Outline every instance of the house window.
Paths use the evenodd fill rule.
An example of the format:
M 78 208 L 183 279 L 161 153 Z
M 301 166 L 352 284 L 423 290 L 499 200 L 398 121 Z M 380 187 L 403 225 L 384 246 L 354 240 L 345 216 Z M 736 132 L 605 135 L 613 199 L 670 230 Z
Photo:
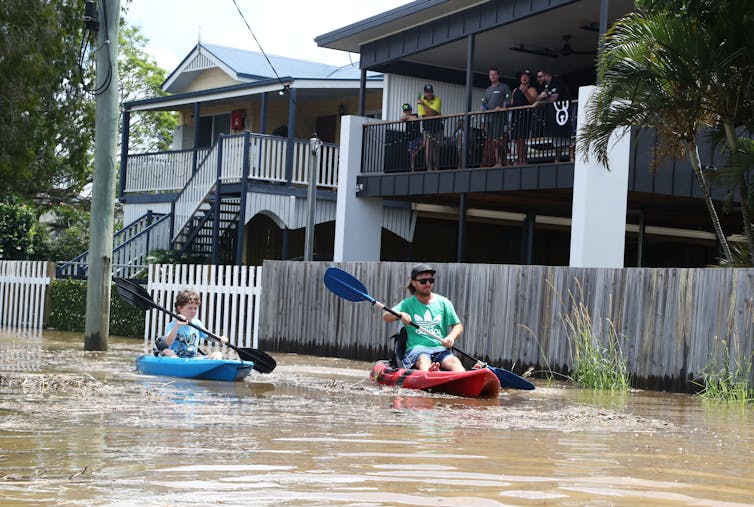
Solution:
M 216 142 L 220 134 L 230 134 L 231 115 L 228 113 L 209 116 L 200 117 L 199 124 L 199 133 L 196 145 L 198 147 L 208 147 Z

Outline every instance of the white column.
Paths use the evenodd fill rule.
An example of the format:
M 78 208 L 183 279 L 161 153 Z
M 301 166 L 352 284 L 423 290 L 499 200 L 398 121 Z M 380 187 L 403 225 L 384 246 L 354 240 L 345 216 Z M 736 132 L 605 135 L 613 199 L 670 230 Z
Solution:
M 574 173 L 570 258 L 570 267 L 605 267 L 620 268 L 624 267 L 624 256 L 630 147 L 630 134 L 617 131 L 612 135 L 609 145 L 609 171 L 592 156 L 587 163 L 577 152 Z M 578 107 L 578 125 L 579 131 L 585 123 L 587 105 L 597 87 L 589 86 L 579 88 Z
M 339 262 L 364 261 L 380 261 L 381 230 L 383 221 L 383 205 L 381 198 L 356 198 L 357 177 L 361 169 L 363 125 L 369 120 L 358 116 L 342 116 L 341 121 L 340 152 L 335 230 L 334 261 Z

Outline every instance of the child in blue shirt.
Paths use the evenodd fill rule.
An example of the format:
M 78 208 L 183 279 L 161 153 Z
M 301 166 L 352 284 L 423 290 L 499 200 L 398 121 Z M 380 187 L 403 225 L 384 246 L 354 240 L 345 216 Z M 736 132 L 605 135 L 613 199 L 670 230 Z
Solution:
M 166 328 L 166 337 L 158 339 L 157 347 L 160 351 L 160 355 L 185 358 L 194 358 L 199 355 L 199 343 L 209 335 L 187 324 L 189 323 L 205 329 L 202 322 L 196 317 L 201 303 L 201 299 L 198 293 L 192 290 L 182 290 L 176 295 L 175 304 L 176 311 L 180 316 L 169 323 Z M 222 352 L 214 351 L 206 357 L 210 359 L 222 359 Z M 220 336 L 222 343 L 228 343 L 228 337 Z

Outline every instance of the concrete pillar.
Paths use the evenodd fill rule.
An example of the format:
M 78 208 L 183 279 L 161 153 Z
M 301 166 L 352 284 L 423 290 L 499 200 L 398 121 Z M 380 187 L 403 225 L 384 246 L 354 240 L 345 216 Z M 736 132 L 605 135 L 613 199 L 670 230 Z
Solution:
M 333 261 L 338 262 L 365 261 L 380 261 L 381 230 L 383 219 L 382 199 L 357 197 L 357 177 L 361 169 L 363 125 L 369 121 L 366 117 L 348 115 L 341 118 L 340 152 L 335 231 L 335 240 Z
M 630 133 L 619 138 L 621 133 L 616 131 L 611 138 L 609 149 L 609 171 L 592 156 L 587 164 L 578 153 L 575 160 L 570 255 L 570 267 L 605 267 L 620 268 L 624 267 L 624 257 L 630 148 Z M 585 123 L 585 109 L 597 87 L 580 87 L 578 101 L 578 125 L 580 129 Z

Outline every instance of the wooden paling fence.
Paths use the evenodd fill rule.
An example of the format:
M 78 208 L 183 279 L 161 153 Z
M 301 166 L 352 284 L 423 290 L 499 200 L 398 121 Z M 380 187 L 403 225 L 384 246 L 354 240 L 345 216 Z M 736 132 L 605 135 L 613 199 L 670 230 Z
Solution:
M 257 340 L 259 325 L 261 267 L 192 265 L 183 264 L 175 265 L 154 265 L 149 266 L 147 289 L 157 304 L 175 313 L 174 301 L 176 294 L 183 289 L 191 289 L 198 292 L 202 299 L 198 316 L 208 330 L 217 335 L 227 336 L 231 343 L 239 347 L 257 347 Z M 151 352 L 154 338 L 165 334 L 165 328 L 172 318 L 164 312 L 149 310 L 145 325 L 145 352 Z M 214 340 L 208 339 L 205 345 L 211 350 L 218 346 Z
M 694 389 L 693 380 L 709 365 L 720 366 L 727 348 L 734 367 L 752 362 L 754 330 L 754 269 L 700 268 L 696 269 L 642 268 L 608 269 L 482 264 L 437 264 L 435 291 L 451 298 L 466 330 L 457 345 L 470 354 L 520 373 L 529 367 L 563 373 L 571 371 L 571 341 L 562 318 L 582 306 L 588 314 L 594 333 L 606 347 L 610 327 L 614 327 L 635 386 L 639 387 L 681 390 Z M 372 296 L 390 306 L 407 296 L 406 286 L 412 264 L 392 262 L 368 263 L 340 263 L 265 261 L 262 284 L 264 291 L 259 341 L 264 349 L 372 360 L 388 357 L 387 337 L 398 329 L 398 325 L 385 325 L 379 312 L 367 302 L 355 303 L 340 299 L 325 288 L 321 279 L 327 266 L 335 265 L 361 279 Z
M 43 261 L 0 261 L 0 327 L 7 328 L 23 328 L 37 330 L 41 330 L 45 323 L 49 286 L 54 275 L 55 263 Z

